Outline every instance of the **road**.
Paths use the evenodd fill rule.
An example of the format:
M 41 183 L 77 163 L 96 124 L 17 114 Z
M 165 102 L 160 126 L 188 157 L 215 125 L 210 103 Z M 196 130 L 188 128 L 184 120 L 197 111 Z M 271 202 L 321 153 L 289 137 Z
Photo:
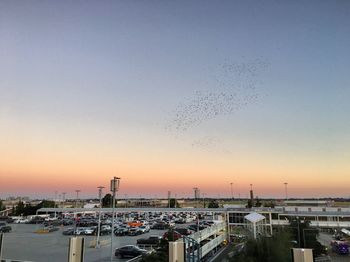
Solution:
M 67 260 L 68 250 L 69 236 L 62 235 L 63 227 L 58 231 L 46 234 L 37 234 L 33 232 L 40 227 L 40 225 L 20 224 L 11 224 L 13 231 L 5 234 L 3 250 L 3 258 L 9 259 L 24 260 L 38 262 L 61 262 Z M 92 236 L 85 236 L 85 262 L 91 262 L 110 261 L 110 245 L 104 246 L 98 249 L 88 247 L 91 240 L 96 238 Z M 114 248 L 115 248 L 130 244 L 136 244 L 136 240 L 139 238 L 146 238 L 152 235 L 162 235 L 166 230 L 152 230 L 148 233 L 137 236 L 114 236 Z M 122 259 L 114 257 L 114 261 L 125 261 L 128 259 Z M 110 239 L 110 236 L 104 236 L 100 239 Z

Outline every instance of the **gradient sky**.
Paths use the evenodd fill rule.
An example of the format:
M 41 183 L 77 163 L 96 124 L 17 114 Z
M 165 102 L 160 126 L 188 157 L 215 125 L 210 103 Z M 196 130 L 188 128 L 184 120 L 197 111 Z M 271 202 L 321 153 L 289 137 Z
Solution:
M 230 182 L 234 183 L 235 196 L 246 196 L 251 182 L 260 197 L 284 197 L 283 182 L 289 182 L 289 195 L 297 197 L 349 196 L 350 175 L 350 1 L 295 1 L 27 1 L 2 1 L 0 3 L 0 198 L 12 195 L 28 195 L 34 197 L 53 197 L 55 191 L 67 193 L 67 197 L 74 197 L 74 189 L 81 189 L 83 198 L 96 195 L 98 185 L 107 186 L 113 176 L 122 177 L 120 195 L 166 197 L 168 189 L 178 196 L 192 195 L 192 187 L 197 186 L 208 196 L 230 197 Z M 223 87 L 218 84 L 224 82 L 227 88 L 236 88 L 235 75 L 225 75 L 222 65 L 256 65 L 263 63 L 254 79 L 254 88 L 259 95 L 256 100 L 231 113 L 207 119 L 185 131 L 167 130 L 178 109 L 199 92 L 215 92 Z

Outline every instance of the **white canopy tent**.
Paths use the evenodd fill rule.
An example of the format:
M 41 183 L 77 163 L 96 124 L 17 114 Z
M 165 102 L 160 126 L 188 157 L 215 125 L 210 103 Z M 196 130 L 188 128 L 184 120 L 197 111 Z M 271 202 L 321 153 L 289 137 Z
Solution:
M 250 222 L 250 226 L 247 227 L 253 232 L 254 239 L 258 238 L 257 237 L 257 233 L 261 233 L 260 227 L 263 223 L 264 219 L 265 221 L 265 216 L 262 215 L 258 213 L 254 212 L 253 212 L 243 217 Z

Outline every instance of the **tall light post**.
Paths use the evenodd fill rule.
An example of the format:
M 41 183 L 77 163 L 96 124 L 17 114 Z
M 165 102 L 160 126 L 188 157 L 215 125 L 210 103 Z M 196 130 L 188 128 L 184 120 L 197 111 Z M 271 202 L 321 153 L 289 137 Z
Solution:
M 75 190 L 76 194 L 76 200 L 75 207 L 77 208 L 79 196 L 79 193 L 82 191 L 80 190 Z
M 284 183 L 285 189 L 285 199 L 288 200 L 288 188 L 287 190 L 288 183 L 286 182 Z
M 168 208 L 172 207 L 170 206 L 171 196 L 171 191 L 168 191 Z
M 234 196 L 233 198 L 233 184 L 231 181 L 230 185 L 231 191 L 231 198 L 233 201 Z
M 198 208 L 198 202 L 200 198 L 200 191 L 198 187 L 195 187 L 193 188 L 194 192 L 194 197 L 196 205 L 196 208 Z
M 111 255 L 110 259 L 112 262 L 113 258 L 113 246 L 114 228 L 114 220 L 115 206 L 115 202 L 116 192 L 118 191 L 120 182 L 120 178 L 119 177 L 115 177 L 111 180 L 110 185 L 110 190 L 112 193 L 112 224 L 111 241 Z
M 100 238 L 101 222 L 101 217 L 102 201 L 102 191 L 104 187 L 103 186 L 99 186 L 98 188 L 99 202 L 99 210 L 98 225 L 98 229 L 96 242 L 96 246 L 94 247 L 99 248 L 100 248 Z
M 62 195 L 62 202 L 65 202 L 66 196 L 66 192 L 63 192 Z

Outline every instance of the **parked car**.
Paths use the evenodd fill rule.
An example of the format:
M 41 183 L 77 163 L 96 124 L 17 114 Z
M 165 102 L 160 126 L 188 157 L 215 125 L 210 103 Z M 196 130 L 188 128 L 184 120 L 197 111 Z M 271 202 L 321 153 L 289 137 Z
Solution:
M 115 251 L 115 256 L 120 256 L 121 258 L 128 257 L 135 257 L 149 253 L 147 250 L 143 249 L 140 248 L 134 245 L 127 245 L 120 248 L 117 248 Z
M 0 233 L 7 233 L 11 231 L 12 231 L 12 230 L 11 226 L 5 225 L 1 225 L 0 228 Z
M 171 230 L 168 231 L 163 234 L 163 238 L 166 240 L 176 241 L 177 240 L 183 237 L 182 236 L 180 233 L 179 233 L 175 231 Z
M 146 233 L 150 231 L 150 227 L 147 225 L 142 225 L 144 226 L 140 226 L 139 229 L 142 233 Z
M 134 236 L 142 234 L 142 231 L 137 227 L 133 227 L 129 229 L 128 235 L 130 236 Z
M 69 228 L 65 230 L 61 233 L 64 235 L 74 235 L 74 228 Z
M 95 233 L 95 229 L 94 227 L 90 227 L 88 228 L 84 228 L 84 229 L 81 233 L 81 235 L 94 235 Z
M 161 230 L 168 229 L 169 227 L 170 226 L 166 223 L 162 222 L 159 222 L 155 224 L 152 226 L 152 229 L 156 229 Z
M 111 230 L 112 232 L 111 228 L 101 228 L 100 233 L 100 235 L 107 235 L 111 234 Z M 97 228 L 96 230 L 96 235 L 97 233 Z
M 85 228 L 79 227 L 75 229 L 74 234 L 75 235 L 84 235 L 85 233 Z
M 118 227 L 120 228 L 116 228 L 114 231 L 114 234 L 117 236 L 124 236 L 128 234 L 129 230 L 128 228 L 124 227 Z
M 18 224 L 24 224 L 29 222 L 29 219 L 25 219 L 21 218 L 21 219 L 14 220 L 13 223 Z
M 162 238 L 159 236 L 151 236 L 148 238 L 142 238 L 137 240 L 137 245 L 144 246 L 155 246 L 159 245 Z
M 193 232 L 194 234 L 194 231 L 186 228 L 174 228 L 174 231 L 177 232 L 182 235 L 187 236 L 192 234 Z

